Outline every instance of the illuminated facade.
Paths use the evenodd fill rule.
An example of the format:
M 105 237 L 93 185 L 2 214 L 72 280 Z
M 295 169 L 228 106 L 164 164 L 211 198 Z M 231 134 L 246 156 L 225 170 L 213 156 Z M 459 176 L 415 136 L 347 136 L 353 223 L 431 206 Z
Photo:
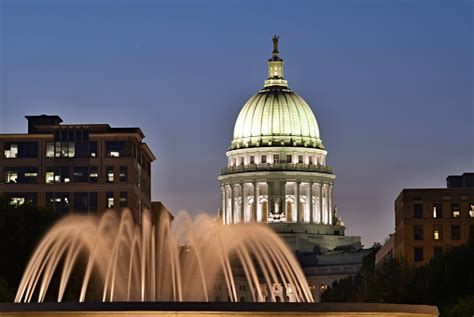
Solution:
M 327 152 L 324 147 L 316 118 L 310 107 L 300 96 L 290 89 L 283 73 L 283 62 L 278 51 L 278 37 L 273 37 L 274 44 L 272 56 L 268 61 L 268 77 L 262 89 L 245 103 L 236 120 L 233 136 L 227 156 L 227 166 L 223 168 L 219 177 L 221 196 L 221 205 L 219 216 L 224 224 L 244 223 L 254 221 L 268 224 L 277 232 L 296 253 L 314 293 L 315 299 L 319 299 L 321 294 L 334 280 L 357 273 L 361 266 L 363 256 L 368 253 L 362 248 L 359 236 L 345 236 L 345 226 L 337 215 L 333 197 L 335 176 L 326 161 Z
M 41 115 L 39 116 L 27 116 L 28 124 L 28 133 L 8 134 L 0 134 L 0 193 L 14 204 L 31 204 L 43 209 L 61 212 L 90 212 L 97 213 L 107 209 L 119 209 L 127 207 L 134 211 L 135 220 L 139 219 L 140 213 L 144 208 L 152 209 L 151 198 L 151 164 L 156 158 L 143 140 L 145 134 L 138 128 L 114 128 L 106 124 L 61 124 L 62 120 L 59 116 Z
M 411 266 L 418 266 L 428 263 L 433 257 L 440 256 L 450 248 L 464 244 L 470 240 L 474 240 L 474 173 L 464 173 L 463 175 L 447 176 L 447 188 L 435 188 L 403 189 L 395 201 L 395 216 L 394 255 Z

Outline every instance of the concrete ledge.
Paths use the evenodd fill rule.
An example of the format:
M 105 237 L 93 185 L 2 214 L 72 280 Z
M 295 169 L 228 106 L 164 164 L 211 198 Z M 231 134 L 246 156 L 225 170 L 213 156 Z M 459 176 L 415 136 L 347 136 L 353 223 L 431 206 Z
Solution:
M 0 316 L 42 316 L 58 316 L 79 317 L 92 316 L 96 317 L 107 316 L 130 316 L 134 317 L 143 316 L 183 316 L 187 317 L 200 316 L 285 316 L 316 316 L 320 317 L 363 316 L 403 316 L 410 317 L 414 316 L 433 317 L 439 315 L 438 309 L 434 306 L 418 305 L 394 304 L 364 303 L 236 303 L 223 302 L 219 303 L 191 302 L 116 302 L 110 303 L 94 302 L 78 303 L 74 302 L 56 303 L 0 303 Z

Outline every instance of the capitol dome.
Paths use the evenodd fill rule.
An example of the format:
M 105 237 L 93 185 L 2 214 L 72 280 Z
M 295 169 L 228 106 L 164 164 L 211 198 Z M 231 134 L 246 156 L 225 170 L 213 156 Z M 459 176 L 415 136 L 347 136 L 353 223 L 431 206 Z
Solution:
M 264 88 L 246 102 L 239 114 L 234 128 L 233 139 L 229 150 L 252 147 L 279 146 L 294 146 L 324 149 L 320 138 L 319 129 L 314 113 L 306 102 L 297 94 L 289 88 L 287 82 L 283 77 L 283 61 L 279 56 L 278 49 L 275 47 L 272 58 L 268 62 L 268 78 L 265 82 Z

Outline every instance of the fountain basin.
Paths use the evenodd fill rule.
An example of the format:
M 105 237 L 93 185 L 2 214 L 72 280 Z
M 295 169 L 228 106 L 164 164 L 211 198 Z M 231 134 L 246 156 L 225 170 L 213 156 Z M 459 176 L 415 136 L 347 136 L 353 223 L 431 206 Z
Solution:
M 437 307 L 422 305 L 363 303 L 245 303 L 211 302 L 89 302 L 79 303 L 67 302 L 57 303 L 48 302 L 44 303 L 0 303 L 0 316 L 17 317 L 41 317 L 52 316 L 83 317 L 92 316 L 96 317 L 115 316 L 128 316 L 132 317 L 147 316 L 170 316 L 179 317 L 210 316 L 214 317 L 223 316 L 285 316 L 292 317 L 303 316 L 334 317 L 349 316 L 353 317 L 360 316 L 382 316 L 413 317 L 417 316 L 430 317 L 440 316 Z

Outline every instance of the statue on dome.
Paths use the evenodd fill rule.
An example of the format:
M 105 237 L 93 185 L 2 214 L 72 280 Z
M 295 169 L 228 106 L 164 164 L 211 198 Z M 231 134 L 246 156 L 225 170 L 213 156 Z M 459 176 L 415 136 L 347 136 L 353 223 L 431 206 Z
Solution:
M 278 54 L 279 53 L 278 48 L 279 37 L 280 36 L 274 35 L 272 39 L 273 43 L 273 52 L 274 54 Z

